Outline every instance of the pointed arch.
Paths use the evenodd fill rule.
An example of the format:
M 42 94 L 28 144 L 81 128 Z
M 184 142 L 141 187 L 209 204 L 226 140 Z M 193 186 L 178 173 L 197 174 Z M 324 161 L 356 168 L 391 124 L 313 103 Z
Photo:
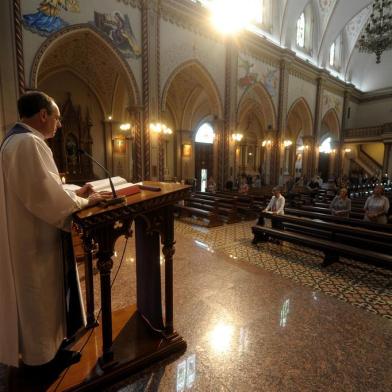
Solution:
M 166 108 L 170 89 L 173 85 L 173 81 L 181 75 L 191 72 L 194 78 L 197 78 L 210 99 L 210 103 L 214 114 L 221 118 L 223 117 L 223 104 L 219 92 L 219 90 L 214 80 L 211 75 L 205 67 L 205 66 L 195 59 L 191 59 L 181 64 L 176 68 L 175 68 L 166 81 L 161 100 L 161 110 L 164 112 Z
M 340 124 L 338 115 L 335 109 L 333 108 L 332 108 L 327 111 L 322 120 L 322 132 L 324 127 L 328 129 L 328 132 L 323 132 L 321 133 L 320 142 L 328 136 L 331 136 L 333 140 L 338 141 L 340 136 Z
M 112 44 L 110 40 L 91 24 L 86 23 L 69 26 L 53 34 L 44 41 L 37 52 L 34 58 L 30 78 L 30 83 L 32 87 L 37 87 L 38 83 L 38 77 L 40 72 L 40 68 L 48 54 L 50 54 L 53 48 L 67 40 L 74 38 L 83 34 L 90 34 L 97 43 L 105 48 L 112 54 L 111 59 L 113 59 L 119 70 L 123 74 L 128 86 L 128 91 L 134 105 L 140 105 L 141 102 L 139 90 L 137 86 L 136 80 L 129 65 L 120 53 Z
M 247 89 L 240 98 L 236 113 L 237 119 L 237 123 L 241 123 L 246 116 L 253 112 L 263 126 L 265 130 L 270 129 L 276 129 L 277 127 L 275 106 L 270 95 L 261 82 L 258 82 Z
M 307 102 L 304 97 L 300 97 L 292 104 L 288 112 L 286 120 L 288 135 L 293 141 L 297 140 L 297 139 L 301 132 L 303 136 L 311 136 L 313 133 L 313 120 L 311 111 Z

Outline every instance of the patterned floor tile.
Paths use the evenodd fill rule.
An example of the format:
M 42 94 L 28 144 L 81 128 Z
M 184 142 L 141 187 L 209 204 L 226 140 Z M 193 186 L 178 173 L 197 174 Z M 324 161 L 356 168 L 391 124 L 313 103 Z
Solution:
M 255 222 L 250 221 L 210 228 L 193 225 L 191 219 L 186 222 L 175 220 L 175 230 L 205 244 L 211 248 L 223 252 L 233 259 L 251 263 L 259 267 L 313 289 L 335 297 L 343 301 L 386 318 L 392 319 L 392 271 L 341 257 L 340 263 L 335 263 L 325 268 L 321 266 L 323 254 L 319 251 L 301 247 L 284 241 L 282 244 L 262 243 L 256 246 L 251 243 L 253 237 L 251 229 Z

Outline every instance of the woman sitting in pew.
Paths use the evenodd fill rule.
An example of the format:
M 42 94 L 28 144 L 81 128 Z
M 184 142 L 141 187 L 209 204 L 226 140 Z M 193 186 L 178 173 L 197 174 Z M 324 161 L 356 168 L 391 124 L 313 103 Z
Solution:
M 347 189 L 346 188 L 342 188 L 339 193 L 340 194 L 335 196 L 330 205 L 331 213 L 335 216 L 344 217 L 348 218 L 350 214 L 351 208 L 351 200 L 347 197 L 348 193 Z
M 364 220 L 383 224 L 387 224 L 388 220 L 387 216 L 390 206 L 388 198 L 384 196 L 384 188 L 378 184 L 374 189 L 373 194 L 369 197 L 367 199 L 364 206 L 365 214 Z

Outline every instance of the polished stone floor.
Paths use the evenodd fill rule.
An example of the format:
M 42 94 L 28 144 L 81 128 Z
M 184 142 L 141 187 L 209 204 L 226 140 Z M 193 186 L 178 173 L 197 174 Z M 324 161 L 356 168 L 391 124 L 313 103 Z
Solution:
M 390 391 L 392 383 L 392 321 L 384 318 L 283 278 L 253 265 L 237 260 L 199 240 L 192 239 L 177 230 L 174 278 L 175 327 L 188 343 L 187 351 L 183 356 L 162 363 L 111 387 L 109 391 L 305 391 Z M 132 239 L 125 254 L 125 261 L 113 286 L 114 307 L 121 307 L 134 299 L 134 285 L 131 277 L 134 266 Z M 123 243 L 118 243 L 117 259 L 121 258 Z
M 186 233 L 186 229 L 177 227 L 174 272 L 174 313 L 175 327 L 188 343 L 187 351 L 179 358 L 173 357 L 106 389 L 111 392 L 118 391 L 268 391 L 390 391 L 392 384 L 392 321 L 383 317 L 352 305 L 250 263 L 246 263 L 211 245 L 212 233 L 205 235 L 205 242 Z M 125 248 L 123 239 L 118 242 L 113 273 L 114 278 L 124 250 L 124 260 L 113 285 L 113 309 L 119 309 L 135 301 L 135 265 L 132 238 Z M 267 251 L 274 253 L 276 249 L 272 248 Z

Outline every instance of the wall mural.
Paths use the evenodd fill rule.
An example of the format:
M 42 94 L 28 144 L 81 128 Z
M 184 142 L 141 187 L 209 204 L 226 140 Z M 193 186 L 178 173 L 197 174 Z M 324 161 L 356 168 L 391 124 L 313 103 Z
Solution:
M 36 13 L 23 15 L 23 26 L 27 29 L 42 36 L 47 36 L 69 25 L 59 15 L 62 10 L 72 12 L 80 12 L 78 0 L 44 0 L 40 2 Z
M 111 14 L 105 14 L 94 11 L 94 20 L 93 24 L 101 31 L 110 38 L 116 48 L 120 50 L 124 57 L 129 58 L 139 58 L 141 55 L 141 49 L 137 42 L 132 30 L 128 15 L 124 14 L 122 15 L 116 11 Z
M 238 84 L 240 88 L 247 88 L 253 85 L 258 82 L 261 82 L 267 90 L 271 97 L 275 97 L 277 93 L 278 83 L 278 70 L 273 68 L 269 69 L 259 77 L 259 74 L 255 72 L 251 72 L 254 65 L 247 60 L 240 57 L 238 57 L 239 63 L 239 68 L 244 70 L 244 75 L 238 79 Z

